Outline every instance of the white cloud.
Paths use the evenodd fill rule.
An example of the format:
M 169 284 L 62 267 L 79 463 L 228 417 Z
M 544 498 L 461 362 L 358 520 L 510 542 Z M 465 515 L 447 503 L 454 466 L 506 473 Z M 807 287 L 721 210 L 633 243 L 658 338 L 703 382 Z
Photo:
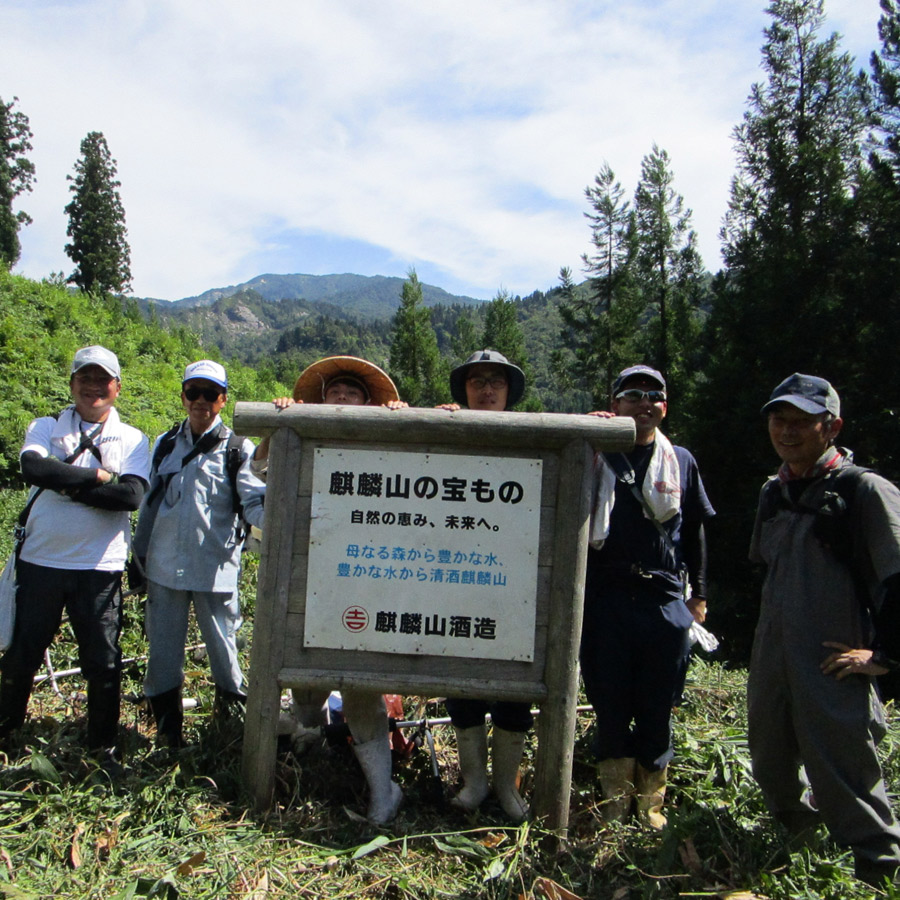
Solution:
M 718 233 L 734 163 L 730 136 L 758 70 L 765 4 L 749 0 L 663 0 L 628 4 L 574 0 L 433 0 L 427 4 L 398 0 L 378 4 L 231 0 L 87 0 L 51 3 L 9 0 L 0 9 L 5 52 L 0 60 L 0 90 L 5 101 L 16 95 L 32 126 L 39 184 L 22 202 L 36 223 L 23 231 L 20 270 L 36 278 L 72 266 L 64 254 L 67 183 L 83 135 L 102 130 L 118 163 L 131 247 L 135 294 L 173 299 L 252 277 L 279 243 L 297 249 L 281 271 L 315 271 L 319 240 L 372 243 L 398 275 L 414 264 L 445 272 L 456 289 L 490 297 L 501 284 L 518 294 L 552 285 L 561 264 L 578 270 L 587 242 L 583 190 L 607 160 L 630 195 L 637 181 L 641 159 L 655 142 L 670 153 L 678 189 L 692 209 L 707 266 L 718 267 Z M 877 0 L 829 0 L 830 27 L 847 35 L 846 46 L 865 57 L 876 42 Z M 352 254 L 337 268 L 357 272 L 364 268 Z

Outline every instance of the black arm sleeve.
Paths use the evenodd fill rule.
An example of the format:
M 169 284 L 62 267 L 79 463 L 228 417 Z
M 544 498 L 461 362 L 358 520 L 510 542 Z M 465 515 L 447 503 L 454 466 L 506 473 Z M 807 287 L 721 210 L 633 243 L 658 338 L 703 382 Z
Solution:
M 147 482 L 139 476 L 127 474 L 122 476 L 117 482 L 87 487 L 76 491 L 71 495 L 73 500 L 89 506 L 111 511 L 136 511 L 139 507 L 147 486 Z
M 706 590 L 707 550 L 704 524 L 700 522 L 695 524 L 687 523 L 683 525 L 680 541 L 684 561 L 687 567 L 693 597 L 706 598 Z
M 881 606 L 876 615 L 875 620 L 876 637 L 875 646 L 891 659 L 900 661 L 900 574 L 895 574 L 884 581 L 885 592 Z
M 44 457 L 32 450 L 21 454 L 20 465 L 24 481 L 28 484 L 52 490 L 59 491 L 83 488 L 97 483 L 96 469 L 80 467 L 65 463 L 54 457 Z

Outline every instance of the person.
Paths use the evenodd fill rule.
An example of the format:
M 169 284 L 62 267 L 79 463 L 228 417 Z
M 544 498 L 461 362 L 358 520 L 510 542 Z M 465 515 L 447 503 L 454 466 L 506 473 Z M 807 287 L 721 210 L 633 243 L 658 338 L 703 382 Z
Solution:
M 634 802 L 640 823 L 661 830 L 667 821 L 663 812 L 668 766 L 673 756 L 671 713 L 681 694 L 690 652 L 689 630 L 694 621 L 702 624 L 706 616 L 706 573 L 705 522 L 714 515 L 694 458 L 685 448 L 672 444 L 659 428 L 667 413 L 666 381 L 659 371 L 641 364 L 624 369 L 613 382 L 611 411 L 596 414 L 627 416 L 635 421 L 635 448 L 627 454 L 596 454 L 580 662 L 586 693 L 596 719 L 594 742 L 606 821 L 626 819 Z
M 17 569 L 16 618 L 12 643 L 0 662 L 0 737 L 6 737 L 24 723 L 33 680 L 66 610 L 78 645 L 78 663 L 87 682 L 87 747 L 111 773 L 119 769 L 118 732 L 122 659 L 119 641 L 123 618 L 121 580 L 130 541 L 130 513 L 138 508 L 147 485 L 149 462 L 147 438 L 138 430 L 122 422 L 114 405 L 121 392 L 121 371 L 116 354 L 98 344 L 78 350 L 72 362 L 69 386 L 73 403 L 56 415 L 37 418 L 28 425 L 20 457 L 23 479 L 32 487 L 30 508 Z
M 369 789 L 368 820 L 377 826 L 394 820 L 402 801 L 402 789 L 392 778 L 391 746 L 388 741 L 389 725 L 384 696 L 380 692 L 347 686 L 342 692 L 342 712 L 353 738 L 353 751 L 362 769 Z M 395 384 L 383 370 L 368 361 L 350 356 L 335 356 L 319 360 L 306 368 L 297 379 L 292 397 L 275 398 L 276 408 L 284 409 L 296 403 L 318 403 L 353 406 L 381 406 L 391 409 L 404 409 L 409 405 L 400 400 Z M 323 706 L 328 698 L 328 690 L 294 688 L 292 710 L 298 725 L 298 734 L 321 724 Z M 266 478 L 269 444 L 266 437 L 258 446 L 253 464 L 254 470 L 261 478 Z
M 518 791 L 518 776 L 527 734 L 534 722 L 528 703 L 479 699 L 447 698 L 445 704 L 454 728 L 463 787 L 451 800 L 451 805 L 468 812 L 476 810 L 488 795 L 486 714 L 490 713 L 492 724 L 491 760 L 494 792 L 506 815 L 517 824 L 527 818 L 529 807 Z M 515 406 L 524 394 L 525 382 L 524 372 L 496 350 L 486 349 L 474 353 L 450 374 L 451 394 L 455 402 L 439 407 L 453 411 L 463 408 L 480 411 L 503 411 Z
M 796 373 L 777 386 L 762 409 L 773 448 L 782 462 L 778 473 L 763 486 L 750 549 L 750 560 L 766 565 L 760 614 L 754 637 L 748 686 L 749 742 L 753 772 L 770 810 L 799 842 L 811 842 L 823 822 L 837 842 L 852 848 L 858 877 L 876 885 L 900 867 L 900 831 L 892 813 L 875 747 L 884 733 L 882 708 L 873 688 L 873 678 L 900 667 L 900 634 L 896 626 L 900 594 L 900 493 L 888 480 L 852 465 L 852 453 L 835 445 L 843 424 L 838 394 L 824 378 Z
M 265 486 L 249 469 L 255 446 L 249 439 L 236 439 L 220 417 L 229 397 L 226 370 L 217 362 L 202 359 L 185 367 L 180 397 L 187 416 L 175 429 L 158 437 L 153 450 L 149 490 L 142 504 L 135 533 L 134 554 L 141 562 L 148 583 L 144 626 L 150 648 L 143 688 L 157 726 L 158 743 L 174 748 L 183 747 L 183 704 L 184 658 L 190 610 L 192 606 L 206 648 L 216 692 L 214 716 L 224 718 L 233 704 L 245 701 L 236 637 L 242 621 L 238 588 L 245 524 L 263 526 Z

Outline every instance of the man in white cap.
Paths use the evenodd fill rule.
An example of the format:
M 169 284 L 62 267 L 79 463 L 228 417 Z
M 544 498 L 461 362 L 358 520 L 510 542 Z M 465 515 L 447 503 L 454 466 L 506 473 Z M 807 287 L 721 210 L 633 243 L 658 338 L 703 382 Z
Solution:
M 0 738 L 23 724 L 34 677 L 66 611 L 78 644 L 79 664 L 87 683 L 88 709 L 87 745 L 107 769 L 117 770 L 117 739 L 120 699 L 122 603 L 121 579 L 130 540 L 130 512 L 137 509 L 146 490 L 149 465 L 147 439 L 140 431 L 122 423 L 114 406 L 122 387 L 117 356 L 102 346 L 89 346 L 76 352 L 71 368 L 70 389 L 73 402 L 57 415 L 35 419 L 28 427 L 20 457 L 23 479 L 32 486 L 17 573 L 16 621 L 12 644 L 0 663 Z
M 144 689 L 156 721 L 159 743 L 175 748 L 182 747 L 184 658 L 189 614 L 192 605 L 206 648 L 216 692 L 215 715 L 225 715 L 232 703 L 245 701 L 236 637 L 241 621 L 238 583 L 245 532 L 244 522 L 261 527 L 264 514 L 265 485 L 249 470 L 255 446 L 249 439 L 237 438 L 219 416 L 228 401 L 226 371 L 217 361 L 201 360 L 185 367 L 180 400 L 188 415 L 181 424 L 157 439 L 152 456 L 150 487 L 141 509 L 135 536 L 135 556 L 141 561 L 147 577 L 145 628 L 150 647 Z
M 884 784 L 875 745 L 885 733 L 882 709 L 874 690 L 874 678 L 900 668 L 900 491 L 884 478 L 852 464 L 852 453 L 835 445 L 843 424 L 838 394 L 824 378 L 795 373 L 778 385 L 761 411 L 767 418 L 769 438 L 783 465 L 762 489 L 750 553 L 751 560 L 766 565 L 759 622 L 755 634 L 748 688 L 749 741 L 754 773 L 770 809 L 799 843 L 813 843 L 819 824 L 825 824 L 835 840 L 853 850 L 857 876 L 878 887 L 900 869 L 900 834 Z

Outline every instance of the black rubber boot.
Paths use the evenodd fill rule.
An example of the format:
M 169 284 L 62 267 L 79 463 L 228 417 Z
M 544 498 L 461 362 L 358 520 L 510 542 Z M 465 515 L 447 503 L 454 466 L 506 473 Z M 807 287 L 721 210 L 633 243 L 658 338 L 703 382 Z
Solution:
M 212 716 L 214 723 L 222 724 L 233 717 L 243 718 L 247 698 L 245 694 L 224 690 L 216 686 Z
M 3 671 L 0 677 L 0 740 L 5 740 L 13 732 L 22 726 L 26 717 L 28 701 L 33 687 L 34 673 L 28 672 L 15 672 Z
M 157 744 L 174 749 L 179 749 L 185 746 L 183 735 L 183 717 L 182 691 L 181 686 L 148 698 L 152 714 L 156 722 L 157 734 Z
M 88 719 L 88 750 L 97 759 L 101 768 L 112 778 L 118 778 L 124 774 L 118 747 L 118 727 L 120 712 L 121 686 L 119 673 L 107 676 L 91 678 L 87 681 Z
M 88 679 L 87 687 L 88 711 L 88 747 L 92 752 L 116 748 L 118 741 L 118 727 L 120 712 L 120 676 L 116 674 Z

